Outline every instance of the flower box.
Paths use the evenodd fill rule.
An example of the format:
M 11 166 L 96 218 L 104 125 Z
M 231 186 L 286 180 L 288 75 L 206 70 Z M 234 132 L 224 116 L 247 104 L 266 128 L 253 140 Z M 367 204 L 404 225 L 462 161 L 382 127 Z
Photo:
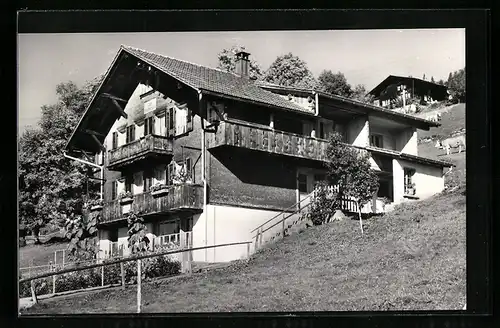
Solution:
M 167 187 L 157 190 L 155 190 L 151 192 L 151 195 L 155 196 L 159 196 L 164 195 L 169 193 L 169 189 Z
M 119 198 L 120 204 L 128 204 L 132 202 L 133 202 L 133 196 L 130 192 L 127 192 L 120 194 L 118 198 Z

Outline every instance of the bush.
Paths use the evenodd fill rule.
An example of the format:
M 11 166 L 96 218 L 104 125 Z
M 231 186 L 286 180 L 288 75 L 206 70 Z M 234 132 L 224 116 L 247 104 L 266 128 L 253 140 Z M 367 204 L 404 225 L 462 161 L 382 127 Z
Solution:
M 56 277 L 56 292 L 60 292 L 83 289 L 101 286 L 102 282 L 101 272 L 102 267 L 81 271 L 62 274 Z M 166 277 L 179 274 L 181 267 L 180 262 L 173 260 L 167 255 L 142 260 L 142 280 L 147 281 L 159 277 Z M 121 283 L 121 275 L 120 264 L 112 264 L 104 267 L 104 285 L 117 284 Z M 124 262 L 125 282 L 135 284 L 137 279 L 137 261 Z M 49 294 L 52 293 L 52 277 L 35 280 L 35 290 L 37 295 Z M 24 282 L 19 285 L 19 297 L 31 297 L 31 282 Z

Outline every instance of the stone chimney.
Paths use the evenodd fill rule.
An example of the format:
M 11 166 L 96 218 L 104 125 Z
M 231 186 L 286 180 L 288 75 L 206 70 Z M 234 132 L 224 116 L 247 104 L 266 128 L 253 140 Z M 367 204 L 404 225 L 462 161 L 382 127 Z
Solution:
M 240 51 L 236 53 L 235 69 L 235 73 L 241 77 L 243 77 L 248 78 L 249 74 L 249 55 L 251 54 L 243 51 Z

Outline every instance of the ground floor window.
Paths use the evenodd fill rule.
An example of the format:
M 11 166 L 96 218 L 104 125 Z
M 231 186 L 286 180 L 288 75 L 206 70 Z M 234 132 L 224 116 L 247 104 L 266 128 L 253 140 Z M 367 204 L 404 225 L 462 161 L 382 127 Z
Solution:
M 390 180 L 379 179 L 379 187 L 377 195 L 379 197 L 383 197 L 387 198 L 392 201 L 393 201 L 392 185 L 392 181 Z
M 118 229 L 110 229 L 108 232 L 108 238 L 110 242 L 117 242 L 118 240 Z
M 307 193 L 307 175 L 305 174 L 299 174 L 298 177 L 298 186 L 299 192 L 303 193 Z
M 404 168 L 404 188 L 405 194 L 412 195 L 416 194 L 415 193 L 415 185 L 413 177 L 415 173 L 415 169 L 411 168 Z

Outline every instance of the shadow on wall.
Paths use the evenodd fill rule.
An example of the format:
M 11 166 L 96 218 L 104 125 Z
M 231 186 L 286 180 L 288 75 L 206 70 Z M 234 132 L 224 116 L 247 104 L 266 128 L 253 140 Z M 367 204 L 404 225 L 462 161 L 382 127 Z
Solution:
M 295 172 L 294 168 L 287 164 L 282 160 L 274 156 L 246 150 L 231 149 L 231 151 L 215 149 L 210 152 L 219 163 L 213 166 L 213 170 L 218 170 L 221 172 L 215 172 L 215 176 L 232 175 L 242 182 L 248 184 L 289 189 L 296 189 Z

